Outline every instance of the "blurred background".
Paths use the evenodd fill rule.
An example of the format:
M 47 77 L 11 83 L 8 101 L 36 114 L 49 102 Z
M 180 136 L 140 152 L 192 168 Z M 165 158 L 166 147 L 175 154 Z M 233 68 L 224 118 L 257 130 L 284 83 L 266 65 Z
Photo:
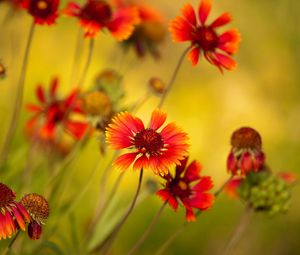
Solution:
M 235 18 L 226 28 L 237 27 L 242 37 L 240 49 L 235 58 L 239 64 L 236 70 L 222 74 L 213 66 L 202 59 L 194 69 L 188 60 L 184 61 L 174 86 L 162 109 L 168 113 L 168 121 L 174 121 L 189 134 L 191 147 L 190 158 L 199 160 L 203 166 L 203 174 L 212 176 L 216 191 L 229 177 L 226 171 L 226 158 L 230 149 L 230 137 L 233 131 L 242 126 L 249 126 L 258 130 L 263 139 L 263 148 L 266 154 L 268 163 L 274 171 L 291 171 L 299 175 L 300 157 L 300 74 L 299 70 L 300 52 L 300 3 L 296 0 L 254 0 L 236 1 L 214 0 L 209 22 L 226 10 Z M 113 153 L 109 149 L 105 157 L 99 153 L 99 141 L 96 134 L 65 168 L 61 176 L 66 182 L 57 192 L 54 204 L 50 203 L 51 215 L 45 226 L 42 240 L 33 243 L 25 234 L 21 235 L 15 249 L 20 254 L 86 254 L 80 242 L 85 239 L 86 226 L 98 200 L 100 178 Z M 125 101 L 129 104 L 146 95 L 148 78 L 156 76 L 167 82 L 187 44 L 172 43 L 169 33 L 160 47 L 161 57 L 158 61 L 149 56 L 140 60 L 132 51 L 125 54 L 117 43 L 109 34 L 101 33 L 95 39 L 95 49 L 84 89 L 88 90 L 92 85 L 97 74 L 107 68 L 114 69 L 122 74 L 126 95 Z M 40 82 L 47 87 L 54 75 L 60 78 L 59 94 L 66 95 L 75 84 L 69 84 L 78 28 L 77 19 L 60 17 L 54 26 L 37 26 L 32 43 L 25 85 L 24 103 L 36 102 L 35 89 Z M 244 211 L 243 204 L 222 194 L 211 209 L 199 217 L 195 223 L 189 224 L 163 254 L 167 255 L 188 254 L 220 254 Z M 295 255 L 300 253 L 300 206 L 297 201 L 300 194 L 300 187 L 295 185 L 289 213 L 271 218 L 263 214 L 255 214 L 246 232 L 232 254 L 276 254 Z M 32 18 L 24 11 L 10 12 L 9 4 L 0 2 L 0 59 L 7 68 L 7 78 L 0 80 L 0 111 L 1 115 L 0 142 L 3 142 L 9 123 L 26 40 Z M 24 133 L 24 126 L 30 115 L 23 107 L 10 155 L 8 166 L 0 171 L 0 180 L 16 190 L 18 199 L 26 192 L 34 192 L 49 196 L 46 192 L 51 174 L 47 157 L 41 152 L 31 157 L 27 156 L 30 145 Z M 125 254 L 142 234 L 163 202 L 150 192 L 144 184 L 140 201 L 115 242 L 112 254 Z M 139 174 L 128 169 L 123 179 L 119 189 L 93 239 L 89 240 L 89 247 L 93 247 L 105 234 L 127 207 L 135 191 Z M 167 207 L 153 232 L 137 254 L 154 254 L 167 238 L 185 222 L 183 207 L 175 213 Z M 164 14 L 166 21 L 176 17 L 185 1 L 154 1 L 147 1 Z M 137 115 L 147 123 L 159 99 L 153 94 L 146 103 L 138 110 Z M 28 163 L 31 167 L 31 180 L 26 190 L 20 190 L 20 179 Z M 76 56 L 80 71 L 87 55 L 88 42 L 82 39 L 80 51 Z M 106 185 L 109 191 L 119 174 L 118 170 L 112 169 Z M 81 187 L 87 187 L 86 192 L 79 198 Z M 0 247 L 4 248 L 10 242 L 1 240 Z M 197 8 L 199 1 L 191 0 L 190 3 Z M 152 173 L 146 173 L 146 178 L 155 179 Z M 67 1 L 61 1 L 61 8 L 65 7 Z M 100 169 L 92 176 L 95 166 Z M 44 247 L 36 251 L 42 242 Z M 72 212 L 65 213 L 71 206 Z

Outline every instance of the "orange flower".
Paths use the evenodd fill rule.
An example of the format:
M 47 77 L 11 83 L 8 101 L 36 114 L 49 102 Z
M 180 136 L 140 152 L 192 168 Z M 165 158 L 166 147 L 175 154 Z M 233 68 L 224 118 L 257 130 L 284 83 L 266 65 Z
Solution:
M 33 135 L 38 134 L 41 139 L 50 140 L 54 139 L 55 135 L 56 128 L 60 125 L 68 132 L 73 135 L 76 139 L 81 139 L 86 132 L 88 128 L 88 124 L 84 122 L 77 121 L 71 120 L 71 113 L 77 113 L 82 114 L 81 108 L 77 100 L 78 95 L 78 91 L 74 90 L 64 99 L 58 99 L 56 94 L 58 85 L 58 80 L 57 78 L 52 81 L 48 96 L 46 96 L 43 88 L 40 84 L 37 88 L 36 92 L 40 105 L 35 105 L 31 104 L 27 105 L 27 109 L 32 112 L 34 112 L 34 116 L 27 122 L 27 129 L 28 133 Z
M 174 41 L 178 42 L 191 41 L 191 48 L 188 57 L 194 67 L 198 62 L 200 55 L 203 54 L 207 61 L 219 68 L 222 73 L 224 68 L 230 70 L 234 69 L 236 66 L 236 62 L 229 56 L 237 52 L 240 39 L 240 35 L 236 29 L 232 29 L 225 32 L 220 35 L 216 33 L 216 28 L 223 26 L 231 21 L 231 16 L 228 12 L 223 14 L 216 19 L 209 25 L 206 24 L 211 8 L 211 4 L 210 0 L 202 0 L 198 12 L 198 22 L 197 20 L 195 12 L 193 8 L 190 4 L 185 4 L 181 10 L 183 17 L 180 16 L 171 21 L 169 29 L 172 34 Z
M 85 37 L 95 37 L 97 33 L 101 30 L 105 28 L 109 30 L 114 37 L 118 40 L 125 40 L 132 34 L 135 24 L 139 22 L 138 11 L 134 8 L 130 7 L 113 9 L 113 6 L 104 1 L 100 0 L 88 0 L 86 4 L 82 6 L 74 2 L 68 3 L 67 7 L 64 11 L 65 15 L 76 17 L 80 19 L 80 25 L 84 28 L 85 32 Z
M 19 228 L 25 232 L 26 223 L 30 222 L 31 219 L 29 214 L 23 206 L 15 201 L 16 196 L 14 192 L 8 187 L 4 184 L 0 182 L 0 239 L 12 238 L 10 237 L 17 232 Z
M 128 148 L 134 151 L 120 156 L 115 160 L 114 165 L 123 170 L 128 169 L 134 161 L 133 170 L 139 170 L 142 168 L 149 168 L 156 174 L 164 175 L 168 173 L 170 167 L 175 164 L 180 164 L 180 160 L 184 158 L 187 154 L 188 145 L 187 142 L 188 138 L 186 133 L 182 131 L 173 123 L 167 124 L 160 132 L 159 130 L 165 122 L 167 115 L 159 110 L 155 110 L 152 114 L 149 127 L 145 128 L 143 123 L 139 118 L 132 116 L 129 112 L 124 112 L 119 114 L 113 118 L 112 122 L 107 129 L 106 134 L 107 141 L 115 150 Z
M 54 24 L 56 19 L 58 16 L 58 10 L 59 0 L 22 0 L 21 3 L 22 7 L 28 11 L 34 18 L 34 22 L 37 24 L 43 25 L 45 24 L 50 25 Z
M 175 176 L 172 176 L 169 172 L 169 174 L 163 177 L 166 181 L 165 187 L 157 192 L 156 194 L 169 204 L 176 212 L 179 203 L 178 200 L 180 200 L 186 209 L 186 221 L 195 221 L 196 217 L 193 208 L 195 208 L 203 211 L 208 209 L 212 206 L 214 199 L 214 195 L 207 193 L 213 187 L 213 183 L 210 176 L 200 176 L 201 169 L 201 165 L 196 161 L 191 162 L 186 168 L 188 158 L 182 160 L 180 166 L 176 166 Z

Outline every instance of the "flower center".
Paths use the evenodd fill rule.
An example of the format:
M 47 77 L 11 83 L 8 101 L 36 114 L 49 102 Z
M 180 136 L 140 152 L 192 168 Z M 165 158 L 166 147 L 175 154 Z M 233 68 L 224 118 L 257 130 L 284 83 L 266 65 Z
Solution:
M 179 181 L 178 186 L 179 186 L 181 190 L 186 190 L 188 188 L 187 184 L 183 181 Z
M 170 189 L 172 193 L 174 196 L 182 198 L 185 198 L 190 196 L 190 191 L 189 187 L 187 183 L 181 179 L 177 179 L 175 178 L 170 184 Z
M 151 129 L 144 129 L 135 135 L 134 140 L 134 144 L 137 149 L 142 153 L 148 153 L 151 155 L 155 155 L 159 153 L 163 147 L 164 144 L 161 135 L 155 131 Z
M 51 14 L 52 11 L 51 4 L 49 1 L 50 0 L 33 0 L 30 5 L 29 12 L 31 14 L 34 16 L 41 17 L 39 18 L 44 18 Z
M 102 25 L 106 23 L 111 19 L 112 15 L 112 11 L 109 5 L 103 1 L 95 0 L 90 0 L 83 8 L 80 15 L 82 19 L 84 19 L 97 22 L 97 23 Z
M 194 43 L 198 44 L 204 51 L 212 51 L 217 47 L 218 43 L 218 37 L 214 30 L 212 28 L 208 27 L 199 27 L 196 29 Z
M 50 106 L 48 110 L 47 116 L 49 120 L 53 121 L 55 123 L 61 122 L 65 117 L 68 111 L 68 110 L 62 103 L 56 102 L 51 105 Z
M 2 183 L 0 183 L 0 213 L 2 207 L 6 207 L 8 205 L 15 200 L 15 195 L 13 191 L 8 187 Z
M 260 134 L 255 130 L 249 127 L 242 127 L 234 132 L 232 135 L 231 140 L 231 144 L 234 148 L 241 149 L 245 149 L 247 148 L 260 150 L 262 144 Z

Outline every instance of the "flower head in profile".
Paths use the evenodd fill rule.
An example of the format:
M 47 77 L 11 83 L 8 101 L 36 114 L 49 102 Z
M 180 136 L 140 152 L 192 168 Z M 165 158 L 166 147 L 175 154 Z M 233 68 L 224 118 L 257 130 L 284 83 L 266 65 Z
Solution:
M 138 11 L 140 22 L 136 25 L 133 33 L 128 39 L 123 42 L 124 48 L 133 47 L 138 57 L 143 57 L 149 52 L 152 56 L 156 58 L 160 57 L 160 53 L 158 49 L 158 45 L 164 40 L 166 33 L 166 27 L 165 22 L 163 16 L 159 11 L 152 7 L 143 3 L 136 2 L 132 2 L 127 0 L 115 0 L 117 6 L 128 6 L 136 7 Z
M 42 233 L 42 225 L 49 216 L 49 206 L 47 201 L 43 196 L 33 193 L 25 195 L 21 200 L 20 203 L 30 214 L 31 218 L 31 220 L 28 226 L 28 234 L 30 238 L 34 240 L 38 240 L 40 237 Z
M 200 56 L 204 56 L 207 61 L 219 68 L 222 73 L 224 68 L 230 70 L 235 69 L 236 63 L 231 57 L 231 55 L 237 52 L 240 40 L 240 35 L 236 29 L 229 30 L 220 34 L 217 33 L 216 29 L 229 23 L 232 19 L 230 13 L 225 13 L 220 16 L 211 23 L 207 25 L 207 19 L 210 13 L 211 7 L 211 0 L 202 0 L 198 10 L 198 20 L 195 11 L 190 4 L 185 4 L 181 10 L 183 17 L 179 16 L 172 20 L 169 28 L 175 42 L 183 42 L 188 41 L 192 43 L 188 57 L 194 67 L 198 63 Z
M 167 114 L 162 112 L 159 110 L 154 110 L 152 114 L 149 126 L 145 127 L 142 121 L 138 118 L 133 116 L 127 112 L 123 112 L 114 117 L 106 132 L 106 139 L 113 149 L 130 149 L 131 151 L 120 156 L 115 160 L 114 165 L 122 170 L 126 170 L 133 163 L 133 170 L 139 170 L 143 168 L 149 168 L 156 174 L 164 175 L 168 173 L 170 167 L 175 164 L 180 164 L 180 161 L 186 156 L 189 145 L 187 143 L 188 138 L 186 133 L 182 131 L 173 123 L 168 124 L 163 129 L 162 127 L 166 120 Z
M 81 139 L 86 132 L 88 128 L 88 124 L 83 121 L 76 121 L 72 119 L 72 114 L 76 113 L 82 115 L 82 111 L 80 106 L 78 103 L 78 91 L 76 90 L 72 91 L 65 99 L 61 99 L 57 97 L 58 78 L 53 79 L 47 96 L 43 87 L 40 85 L 37 87 L 36 94 L 39 101 L 39 105 L 30 104 L 26 105 L 28 110 L 34 113 L 33 117 L 27 122 L 27 132 L 33 136 L 37 136 L 46 140 L 51 140 L 55 137 L 56 131 L 60 126 L 67 132 L 71 134 L 75 139 Z
M 214 195 L 207 192 L 213 187 L 213 183 L 210 176 L 200 176 L 201 169 L 201 165 L 196 161 L 192 161 L 187 167 L 187 157 L 181 161 L 181 165 L 177 165 L 175 170 L 175 174 L 173 177 L 170 173 L 164 176 L 165 182 L 164 188 L 158 191 L 157 194 L 160 197 L 165 201 L 176 211 L 178 207 L 179 201 L 181 201 L 186 210 L 186 221 L 194 221 L 196 218 L 193 208 L 203 211 L 208 209 L 212 206 L 214 199 Z
M 35 24 L 46 25 L 44 24 L 50 25 L 54 24 L 58 16 L 58 12 L 59 0 L 22 0 L 21 3 L 22 7 L 27 10 L 29 14 L 33 16 Z
M 10 238 L 20 229 L 24 231 L 26 227 L 26 223 L 30 222 L 30 216 L 24 207 L 19 203 L 15 201 L 16 195 L 15 197 L 15 193 L 9 187 L 2 183 L 0 183 L 0 240 L 3 239 Z
M 129 7 L 121 8 L 116 8 L 107 2 L 102 0 L 88 0 L 85 5 L 81 6 L 74 2 L 69 2 L 64 12 L 66 15 L 75 17 L 80 20 L 80 24 L 84 29 L 85 33 L 85 37 L 95 37 L 100 30 L 107 29 L 116 39 L 121 41 L 126 39 L 132 34 L 135 24 L 139 22 L 138 12 L 136 8 Z
M 252 128 L 248 127 L 242 127 L 234 132 L 231 138 L 231 142 L 232 148 L 228 156 L 227 161 L 227 168 L 229 172 L 233 175 L 246 175 L 250 172 L 256 172 L 262 170 L 265 160 L 265 156 L 262 150 L 262 143 L 260 134 Z

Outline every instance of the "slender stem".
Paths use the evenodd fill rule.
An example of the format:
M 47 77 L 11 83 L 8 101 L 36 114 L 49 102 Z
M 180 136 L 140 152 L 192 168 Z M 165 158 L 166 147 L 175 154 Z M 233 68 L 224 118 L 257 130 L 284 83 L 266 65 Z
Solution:
M 75 74 L 77 70 L 78 72 L 78 59 L 79 59 L 81 54 L 79 54 L 81 51 L 82 43 L 83 39 L 82 41 L 83 36 L 82 35 L 82 31 L 81 27 L 79 27 L 77 35 L 75 49 L 73 58 L 73 62 L 71 72 L 70 81 L 70 85 L 73 86 L 74 84 L 75 78 Z
M 157 213 L 148 227 L 144 233 L 131 249 L 127 254 L 127 255 L 131 255 L 135 253 L 144 242 L 148 236 L 151 232 L 153 228 L 156 224 L 162 213 L 164 209 L 167 204 L 167 200 L 161 207 Z
M 177 76 L 182 63 L 184 59 L 184 58 L 190 49 L 190 47 L 188 47 L 182 54 L 177 64 L 169 82 L 166 87 L 166 89 L 161 98 L 158 105 L 158 108 L 161 108 L 166 98 L 166 97 L 171 89 Z
M 103 255 L 104 255 L 108 254 L 113 243 L 122 227 L 130 215 L 134 208 L 140 191 L 143 177 L 143 169 L 141 169 L 139 177 L 139 180 L 135 195 L 134 196 L 129 208 L 128 209 L 121 220 L 119 222 L 108 236 L 101 242 L 99 246 L 96 247 L 96 250 L 100 250 L 103 251 Z
M 78 85 L 82 87 L 84 85 L 87 75 L 90 65 L 91 61 L 94 48 L 94 40 L 92 37 L 89 41 L 89 46 L 87 59 L 84 67 L 83 72 L 79 81 L 79 84 Z
M 185 228 L 189 224 L 186 222 L 175 232 L 166 240 L 155 254 L 156 255 L 158 255 L 163 254 L 163 253 L 165 250 Z M 221 193 L 228 183 L 232 179 L 232 175 L 228 180 L 225 181 L 222 185 L 214 194 L 215 197 L 217 198 Z M 196 217 L 198 217 L 201 213 L 203 211 L 199 211 L 196 213 Z
M 251 220 L 253 213 L 253 212 L 252 208 L 248 205 L 247 205 L 243 214 L 239 222 L 235 228 L 231 236 L 224 249 L 222 250 L 221 255 L 224 255 L 231 254 L 233 250 L 241 239 L 242 239 L 243 235 L 245 232 Z
M 27 42 L 25 50 L 25 54 L 23 60 L 23 62 L 21 68 L 21 72 L 18 84 L 17 93 L 14 106 L 13 113 L 11 120 L 0 155 L 0 165 L 2 165 L 6 162 L 11 144 L 15 133 L 17 128 L 17 124 L 22 107 L 23 99 L 24 85 L 25 81 L 28 62 L 29 55 L 33 37 L 34 33 L 35 23 L 34 25 L 34 21 L 31 25 Z
M 2 255 L 4 255 L 8 254 L 8 253 L 12 247 L 16 240 L 19 235 L 20 231 L 17 232 L 17 233 L 11 241 L 6 248 L 2 253 Z

